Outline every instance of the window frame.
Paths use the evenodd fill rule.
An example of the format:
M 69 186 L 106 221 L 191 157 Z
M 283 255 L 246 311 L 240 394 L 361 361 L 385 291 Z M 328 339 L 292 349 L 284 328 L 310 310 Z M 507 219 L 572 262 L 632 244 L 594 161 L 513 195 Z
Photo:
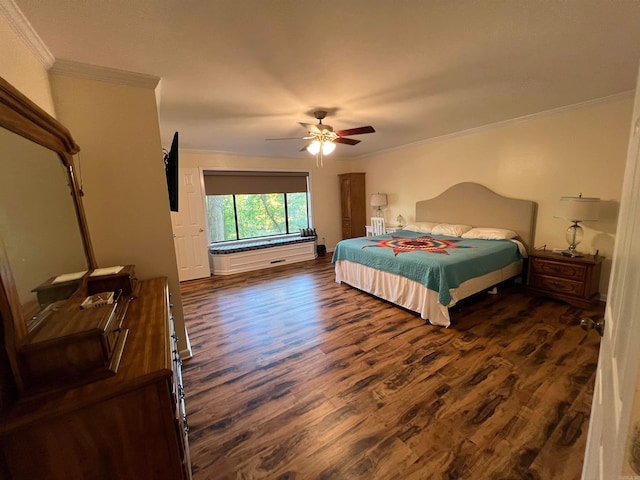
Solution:
M 228 245 L 248 243 L 258 241 L 266 241 L 279 238 L 294 238 L 300 235 L 299 231 L 290 231 L 289 226 L 289 206 L 286 197 L 286 193 L 306 193 L 306 228 L 313 227 L 312 196 L 311 188 L 312 180 L 312 171 L 305 169 L 269 169 L 215 168 L 200 167 L 207 239 L 209 245 Z M 284 194 L 285 211 L 284 212 L 289 233 L 281 233 L 270 235 L 214 241 L 211 240 L 210 220 L 207 207 L 207 196 L 214 195 L 233 195 L 234 205 L 233 204 L 234 224 L 237 238 L 239 234 L 237 207 L 235 200 L 235 195 L 240 195 L 244 192 L 231 193 L 227 192 L 214 193 L 207 190 L 207 176 L 228 176 L 233 176 L 264 177 L 304 177 L 305 191 L 286 190 L 282 192 L 268 192 Z

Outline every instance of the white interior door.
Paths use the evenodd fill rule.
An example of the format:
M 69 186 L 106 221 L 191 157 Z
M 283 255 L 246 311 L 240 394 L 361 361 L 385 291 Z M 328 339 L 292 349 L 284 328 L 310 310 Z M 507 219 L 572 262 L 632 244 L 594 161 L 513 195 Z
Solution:
M 204 207 L 199 170 L 195 168 L 179 168 L 179 187 L 178 212 L 171 212 L 172 223 L 179 276 L 180 281 L 207 277 L 211 274 L 208 261 L 207 237 L 205 229 Z
M 640 408 L 633 406 L 640 404 L 640 396 L 634 399 L 638 381 L 638 368 L 640 361 L 640 271 L 640 168 L 639 164 L 640 138 L 640 82 L 636 89 L 632 128 L 623 185 L 607 304 L 605 314 L 605 328 L 601 343 L 590 425 L 582 478 L 605 480 L 625 478 L 640 478 L 640 472 L 632 471 L 628 457 L 634 429 L 632 425 L 638 425 L 640 420 Z

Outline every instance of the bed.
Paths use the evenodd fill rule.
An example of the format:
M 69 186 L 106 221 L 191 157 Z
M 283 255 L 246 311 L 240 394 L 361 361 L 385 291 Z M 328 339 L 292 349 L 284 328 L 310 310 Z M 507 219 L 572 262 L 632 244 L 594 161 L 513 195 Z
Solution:
M 415 222 L 390 234 L 344 240 L 337 244 L 333 257 L 337 282 L 346 284 L 415 312 L 432 324 L 447 327 L 451 324 L 449 309 L 461 300 L 521 274 L 527 253 L 533 242 L 536 208 L 535 202 L 504 197 L 479 184 L 466 182 L 453 186 L 434 198 L 417 202 Z

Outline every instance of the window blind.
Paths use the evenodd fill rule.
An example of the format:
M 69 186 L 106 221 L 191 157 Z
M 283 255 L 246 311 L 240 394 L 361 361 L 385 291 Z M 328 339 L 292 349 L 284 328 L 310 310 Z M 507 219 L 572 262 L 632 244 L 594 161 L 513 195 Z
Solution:
M 273 172 L 251 171 L 203 171 L 206 195 L 254 194 L 281 193 L 290 193 L 307 192 L 307 184 L 308 172 Z

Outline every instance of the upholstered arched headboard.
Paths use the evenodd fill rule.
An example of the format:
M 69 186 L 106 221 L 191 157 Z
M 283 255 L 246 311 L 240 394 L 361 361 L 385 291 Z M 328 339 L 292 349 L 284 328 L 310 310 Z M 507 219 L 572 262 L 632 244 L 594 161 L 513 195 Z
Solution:
M 416 202 L 416 222 L 433 222 L 470 225 L 476 227 L 491 227 L 509 229 L 516 232 L 529 251 L 533 249 L 537 206 L 533 201 L 509 198 L 499 195 L 488 188 L 479 184 L 470 182 L 463 182 L 449 188 L 439 195 L 431 199 Z

